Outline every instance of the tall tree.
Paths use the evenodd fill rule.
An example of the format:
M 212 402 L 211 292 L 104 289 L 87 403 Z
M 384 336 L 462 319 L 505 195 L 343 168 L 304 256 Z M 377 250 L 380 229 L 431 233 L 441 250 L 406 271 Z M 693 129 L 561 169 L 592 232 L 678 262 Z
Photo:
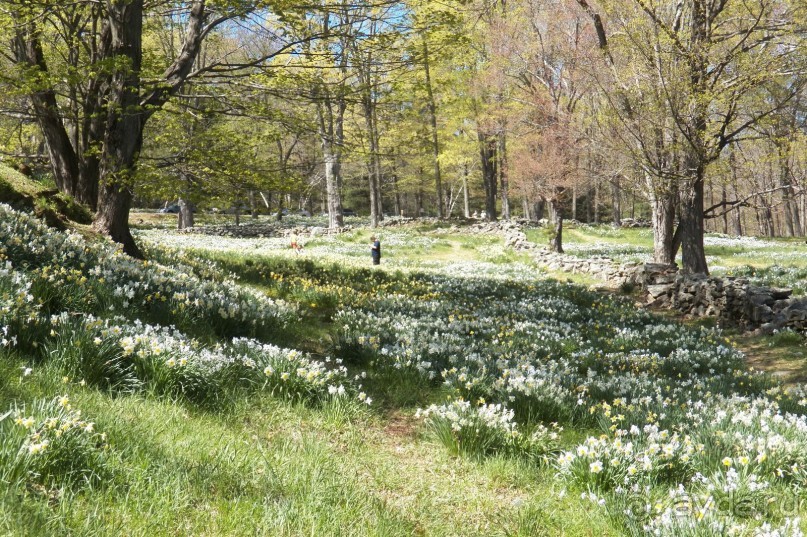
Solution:
M 680 199 L 678 235 L 681 241 L 684 270 L 699 273 L 708 272 L 704 248 L 704 191 L 708 167 L 719 159 L 726 147 L 740 139 L 796 95 L 805 83 L 798 75 L 801 63 L 800 48 L 794 42 L 798 37 L 799 13 L 790 6 L 765 0 L 746 2 L 730 0 L 691 0 L 658 4 L 632 0 L 604 23 L 601 15 L 584 0 L 576 1 L 590 15 L 597 32 L 599 46 L 610 65 L 616 82 L 607 89 L 613 92 L 612 102 L 624 118 L 634 118 L 630 99 L 625 98 L 627 85 L 620 83 L 619 67 L 630 58 L 633 66 L 644 70 L 648 77 L 658 77 L 658 94 L 663 105 L 658 111 L 670 119 L 669 123 L 654 122 L 657 129 L 673 129 L 664 138 L 680 150 L 679 195 Z M 624 38 L 616 42 L 607 42 L 605 24 L 612 24 Z M 656 155 L 645 142 L 640 153 Z M 770 99 L 772 93 L 787 95 L 784 99 Z M 647 159 L 645 167 L 650 168 L 655 164 Z
M 139 257 L 139 251 L 129 231 L 128 218 L 132 197 L 132 180 L 143 143 L 143 134 L 148 119 L 180 90 L 188 78 L 244 68 L 263 62 L 286 48 L 278 42 L 268 54 L 231 65 L 225 57 L 202 68 L 194 69 L 203 42 L 217 29 L 234 19 L 265 18 L 268 12 L 256 10 L 258 4 L 238 1 L 209 3 L 205 0 L 182 2 L 161 1 L 145 4 L 143 0 L 107 0 L 100 2 L 81 0 L 56 4 L 35 0 L 31 2 L 6 2 L 3 7 L 4 18 L 15 21 L 4 26 L 12 33 L 12 49 L 6 56 L 17 68 L 15 79 L 5 79 L 28 96 L 47 145 L 55 179 L 59 188 L 96 209 L 94 227 L 123 245 L 126 252 Z M 143 44 L 144 30 L 147 19 L 151 23 L 181 25 L 183 36 L 174 56 L 162 58 L 158 66 L 144 63 Z M 60 70 L 69 76 L 57 76 Z

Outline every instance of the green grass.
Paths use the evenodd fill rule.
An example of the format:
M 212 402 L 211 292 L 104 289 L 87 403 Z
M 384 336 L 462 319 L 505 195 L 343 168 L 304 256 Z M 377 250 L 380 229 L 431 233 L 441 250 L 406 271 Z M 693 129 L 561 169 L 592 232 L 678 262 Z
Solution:
M 46 393 L 64 393 L 112 439 L 112 455 L 108 463 L 113 479 L 83 490 L 48 490 L 4 491 L 0 505 L 0 532 L 4 535 L 78 534 L 82 535 L 290 535 L 617 535 L 603 515 L 587 515 L 577 492 L 560 501 L 551 470 L 539 470 L 511 458 L 491 458 L 481 462 L 453 458 L 422 437 L 410 414 L 395 412 L 387 414 L 352 408 L 312 408 L 279 401 L 267 396 L 240 401 L 225 411 L 206 412 L 167 401 L 134 395 L 114 397 L 75 383 L 60 384 L 54 371 L 42 367 L 23 379 L 18 376 L 23 363 L 6 357 L 1 373 L 3 398 L 27 399 Z
M 0 196 L 5 196 L 9 189 L 20 194 L 31 197 L 36 197 L 43 192 L 50 189 L 44 185 L 27 177 L 23 174 L 3 164 L 0 164 Z M 0 201 L 3 201 L 2 197 L 0 197 Z

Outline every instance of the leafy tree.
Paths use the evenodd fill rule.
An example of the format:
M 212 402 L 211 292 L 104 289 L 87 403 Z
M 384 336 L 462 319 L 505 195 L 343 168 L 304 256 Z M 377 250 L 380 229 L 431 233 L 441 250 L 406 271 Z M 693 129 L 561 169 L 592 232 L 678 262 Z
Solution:
M 239 21 L 251 30 L 273 27 L 268 6 L 258 2 L 193 0 L 188 2 L 121 0 L 55 2 L 35 0 L 6 2 L 3 6 L 5 40 L 13 45 L 3 53 L 14 74 L 3 81 L 19 93 L 27 96 L 46 142 L 56 183 L 60 189 L 96 209 L 94 227 L 122 244 L 131 255 L 141 255 L 127 227 L 134 173 L 143 145 L 143 135 L 147 121 L 180 90 L 188 79 L 205 75 L 221 76 L 259 64 L 293 46 L 270 38 L 271 45 L 248 59 L 239 54 L 233 63 L 230 54 L 223 54 L 199 69 L 195 69 L 203 43 L 222 28 L 232 32 L 231 21 Z M 178 38 L 164 52 L 148 48 L 147 32 L 152 28 L 168 28 L 167 36 Z

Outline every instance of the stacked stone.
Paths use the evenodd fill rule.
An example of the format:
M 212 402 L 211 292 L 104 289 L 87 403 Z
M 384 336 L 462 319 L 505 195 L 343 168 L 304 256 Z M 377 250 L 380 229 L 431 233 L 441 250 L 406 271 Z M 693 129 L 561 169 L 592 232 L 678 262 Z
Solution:
M 531 250 L 534 259 L 549 270 L 588 274 L 618 286 L 628 283 L 638 285 L 645 293 L 645 303 L 648 307 L 672 309 L 690 317 L 716 317 L 725 325 L 736 326 L 744 330 L 768 333 L 786 329 L 807 333 L 807 297 L 792 297 L 792 289 L 758 286 L 752 285 L 747 278 L 731 277 L 710 277 L 705 275 L 680 272 L 676 265 L 627 263 L 619 265 L 604 256 L 584 259 L 537 248 L 533 244 L 525 248 L 526 235 L 517 233 L 509 228 L 504 231 L 506 243 L 518 249 Z M 491 227 L 484 227 L 485 232 L 492 232 Z
M 807 297 L 791 297 L 792 289 L 751 285 L 747 278 L 722 277 L 708 277 L 704 275 L 679 273 L 676 267 L 662 265 L 646 264 L 641 272 L 640 284 L 647 294 L 647 306 L 673 309 L 685 315 L 693 317 L 718 317 L 722 322 L 747 330 L 757 330 L 763 333 L 771 333 L 778 330 L 789 329 L 801 332 L 807 331 Z

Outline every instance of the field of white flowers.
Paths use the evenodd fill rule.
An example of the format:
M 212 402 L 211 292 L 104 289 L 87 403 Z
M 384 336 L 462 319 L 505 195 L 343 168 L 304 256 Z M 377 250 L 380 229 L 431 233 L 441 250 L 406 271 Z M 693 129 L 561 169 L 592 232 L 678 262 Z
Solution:
M 30 217 L 0 206 L 0 356 L 19 369 L 0 383 L 0 480 L 8 486 L 0 526 L 6 533 L 27 533 L 13 522 L 31 508 L 70 529 L 65 497 L 86 507 L 110 492 L 146 486 L 120 471 L 139 460 L 119 424 L 80 412 L 71 389 L 92 403 L 94 395 L 113 398 L 95 409 L 151 400 L 217 416 L 268 398 L 292 405 L 272 412 L 303 412 L 301 421 L 284 424 L 271 449 L 251 439 L 209 468 L 234 468 L 243 473 L 205 484 L 202 493 L 215 498 L 230 486 L 241 501 L 205 507 L 205 512 L 246 509 L 224 533 L 250 533 L 236 524 L 251 520 L 267 534 L 413 535 L 426 534 L 582 534 L 589 523 L 604 535 L 798 536 L 807 477 L 807 394 L 746 368 L 744 358 L 718 331 L 676 324 L 635 308 L 631 302 L 541 277 L 539 270 L 506 252 L 495 238 L 456 239 L 409 229 L 383 231 L 384 268 L 370 268 L 366 232 L 316 239 L 298 256 L 282 239 L 223 239 L 156 231 L 140 232 L 151 261 L 133 261 L 107 245 L 47 229 Z M 477 472 L 491 461 L 518 465 L 520 474 L 541 476 L 518 489 L 517 499 L 491 501 L 490 512 L 508 513 L 505 521 L 491 514 L 464 528 L 452 519 L 474 510 L 478 491 L 446 491 L 436 464 L 419 493 L 403 494 L 415 485 L 400 481 L 408 472 L 373 467 L 381 456 L 358 447 L 371 429 L 385 430 L 403 415 L 417 432 L 395 447 L 394 459 L 423 444 L 425 461 L 448 455 L 449 474 Z M 289 456 L 289 445 L 323 420 L 335 420 L 326 435 L 343 452 L 368 455 L 355 485 L 333 476 L 315 448 L 288 468 L 277 462 Z M 571 511 L 569 524 L 545 512 L 547 503 Z M 43 370 L 52 379 L 28 393 L 24 386 Z M 450 514 L 438 507 L 451 492 L 460 498 Z M 307 486 L 293 480 L 300 471 L 313 472 Z M 89 526 L 97 534 L 114 533 L 114 525 Z M 265 418 L 244 409 L 244 423 Z M 177 464 L 207 467 L 204 458 Z M 358 513 L 343 507 L 358 502 Z

